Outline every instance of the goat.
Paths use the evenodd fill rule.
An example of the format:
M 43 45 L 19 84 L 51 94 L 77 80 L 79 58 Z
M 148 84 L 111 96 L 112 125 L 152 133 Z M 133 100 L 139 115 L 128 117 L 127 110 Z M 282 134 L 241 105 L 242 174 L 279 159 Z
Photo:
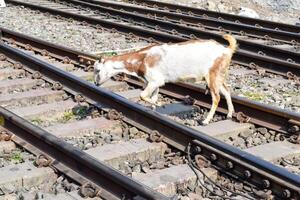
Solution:
M 129 53 L 108 58 L 101 58 L 100 62 L 96 61 L 94 65 L 94 78 L 96 86 L 101 84 L 116 74 L 123 73 L 135 76 L 143 79 L 147 84 L 146 88 L 140 94 L 141 99 L 152 104 L 157 104 L 159 88 L 168 82 L 177 82 L 192 78 L 197 82 L 201 81 L 204 77 L 210 90 L 212 98 L 212 105 L 210 111 L 202 124 L 208 124 L 213 117 L 220 100 L 220 92 L 224 95 L 228 106 L 228 112 L 227 117 L 231 118 L 234 111 L 229 89 L 225 82 L 232 56 L 237 47 L 236 39 L 232 36 L 227 34 L 222 37 L 229 42 L 229 46 L 225 47 L 214 40 L 192 40 L 178 43 L 166 44 L 158 44 L 152 45 L 132 53 Z

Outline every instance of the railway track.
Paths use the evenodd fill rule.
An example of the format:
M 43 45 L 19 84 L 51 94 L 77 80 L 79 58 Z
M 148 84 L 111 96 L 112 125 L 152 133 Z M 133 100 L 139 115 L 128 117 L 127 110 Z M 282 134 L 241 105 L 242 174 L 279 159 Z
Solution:
M 177 42 L 192 38 L 204 38 L 215 39 L 223 44 L 225 41 L 221 39 L 221 34 L 218 34 L 207 31 L 200 30 L 192 27 L 177 24 L 167 21 L 152 18 L 147 16 L 119 10 L 80 1 L 66 1 L 59 4 L 47 1 L 33 1 L 23 2 L 11 0 L 9 2 L 15 5 L 22 5 L 30 8 L 63 16 L 68 18 L 70 17 L 74 19 L 79 20 L 105 28 L 113 29 L 127 34 L 130 33 L 149 40 L 155 40 L 161 42 Z M 285 50 L 251 42 L 243 39 L 239 39 L 240 49 L 235 55 L 233 59 L 236 63 L 244 65 L 254 69 L 262 69 L 272 72 L 290 77 L 294 77 L 299 75 L 299 53 Z M 77 7 L 81 5 L 83 7 Z
M 212 124 L 211 130 L 218 133 L 210 137 L 205 134 L 212 134 L 208 128 L 191 125 L 195 130 L 178 124 L 162 115 L 162 113 L 181 123 L 185 123 L 186 113 L 193 113 L 191 118 L 197 118 L 209 105 L 209 96 L 195 95 L 193 91 L 203 89 L 183 84 L 166 86 L 161 92 L 165 95 L 161 100 L 165 101 L 165 106 L 155 111 L 133 103 L 104 89 L 96 87 L 74 76 L 79 74 L 88 79 L 88 72 L 84 73 L 81 69 L 90 70 L 89 66 L 95 60 L 95 56 L 72 50 L 3 29 L 2 30 L 2 41 L 16 47 L 13 48 L 3 43 L 1 44 L 2 60 L 13 62 L 16 69 L 23 67 L 27 73 L 28 78 L 32 76 L 50 83 L 45 89 L 50 89 L 51 86 L 60 93 L 62 88 L 67 92 L 72 95 L 77 103 L 71 103 L 71 107 L 81 101 L 86 101 L 92 105 L 93 110 L 101 110 L 100 117 L 106 116 L 110 119 L 118 119 L 122 121 L 122 135 L 129 126 L 135 126 L 139 130 L 150 135 L 149 139 L 156 142 L 161 140 L 176 149 L 174 153 L 167 151 L 163 156 L 168 158 L 173 164 L 160 170 L 155 170 L 147 175 L 131 175 L 146 184 L 150 184 L 154 189 L 156 185 L 150 182 L 155 181 L 166 173 L 171 174 L 176 181 L 176 177 L 171 170 L 186 170 L 187 162 L 173 155 L 179 152 L 191 153 L 192 158 L 196 158 L 198 166 L 202 167 L 206 163 L 206 159 L 210 161 L 212 166 L 226 174 L 233 175 L 241 178 L 244 184 L 243 193 L 248 181 L 259 189 L 266 189 L 271 190 L 273 195 L 283 198 L 298 198 L 299 192 L 299 177 L 265 161 L 244 152 L 249 152 L 262 157 L 267 160 L 275 162 L 283 157 L 287 159 L 298 159 L 299 149 L 288 141 L 297 142 L 297 127 L 300 117 L 296 114 L 273 109 L 248 101 L 238 102 L 236 97 L 234 103 L 238 110 L 249 111 L 250 119 L 243 115 L 236 116 L 240 120 L 245 120 L 260 126 L 254 128 L 251 124 L 241 124 L 222 120 L 222 114 L 227 111 L 223 108 L 219 109 L 219 119 L 215 119 L 216 123 Z M 235 142 L 236 138 L 247 137 L 252 134 L 261 136 L 269 133 L 271 140 L 280 140 L 262 145 L 250 143 L 252 147 L 243 152 L 217 140 L 212 137 L 230 142 L 230 138 Z M 131 90 L 127 92 L 128 86 L 122 86 L 125 82 L 110 82 L 107 86 L 133 101 L 137 101 L 141 85 L 136 79 L 125 79 Z M 1 85 L 13 85 L 14 100 L 6 97 L 6 107 L 13 109 L 20 114 L 22 109 L 12 107 L 24 105 L 24 95 L 27 89 L 15 90 L 18 78 L 8 83 L 4 81 Z M 43 110 L 43 113 L 51 113 L 44 104 L 51 104 L 50 98 L 45 102 L 37 102 L 35 109 L 29 106 L 26 110 Z M 185 95 L 181 89 L 187 90 L 188 94 L 195 98 L 194 106 L 184 104 L 180 101 Z M 276 145 L 279 151 L 275 158 L 264 154 L 265 148 L 275 148 L 271 145 Z M 54 58 L 65 64 L 54 64 L 74 74 L 74 75 L 58 69 L 45 62 L 50 62 Z M 66 135 L 78 132 L 75 130 L 67 131 L 61 128 L 47 127 L 50 131 L 59 133 L 61 129 Z M 229 126 L 228 123 L 232 123 L 227 133 L 217 131 L 217 126 Z M 63 102 L 59 101 L 62 106 L 56 108 L 56 112 L 68 109 Z M 14 131 L 15 124 L 6 123 L 5 127 Z M 22 87 L 31 87 L 27 81 L 21 79 Z M 35 119 L 33 121 L 42 125 L 50 123 Z M 102 146 L 108 148 L 118 148 L 126 144 L 121 142 L 120 146 Z M 8 112 L 5 118 L 9 122 L 12 115 L 9 111 L 4 112 Z M 69 128 L 81 126 L 70 121 Z M 156 143 L 145 143 L 142 145 L 151 146 Z M 243 129 L 234 133 L 233 128 Z M 18 95 L 22 97 L 20 102 L 16 100 Z M 42 93 L 37 87 L 37 92 L 41 97 Z M 182 171 L 192 176 L 191 171 Z M 282 151 L 279 147 L 285 148 L 289 151 Z M 186 160 L 189 154 L 183 154 Z M 15 48 L 23 48 L 21 52 Z M 20 119 L 16 115 L 12 119 Z M 267 193 L 255 192 L 259 195 Z M 262 115 L 266 117 L 257 120 Z M 23 51 L 32 55 L 23 54 Z M 162 199 L 157 196 L 153 199 Z M 33 73 L 36 69 L 39 73 Z M 92 151 L 92 147 L 86 151 Z M 116 111 L 107 108 L 114 108 Z M 253 114 L 254 110 L 258 114 Z M 270 121 L 265 121 L 267 117 Z M 12 131 L 18 136 L 17 132 Z M 23 64 L 15 63 L 17 61 Z
M 150 0 L 134 0 L 132 1 L 128 1 L 131 3 L 144 6 L 151 7 L 158 9 L 162 9 L 175 13 L 181 13 L 188 14 L 194 16 L 201 16 L 205 17 L 206 16 L 212 19 L 218 19 L 221 21 L 225 21 L 234 22 L 238 24 L 242 24 L 259 27 L 266 28 L 274 30 L 280 30 L 293 33 L 299 33 L 299 29 L 296 28 L 299 28 L 293 25 L 281 23 L 265 20 L 257 19 L 241 16 L 224 13 L 217 12 L 203 9 L 190 7 L 188 6 L 178 5 L 169 3 Z
M 299 47 L 299 43 L 300 39 L 299 31 L 297 26 L 289 26 L 293 27 L 292 31 L 283 31 L 278 28 L 272 29 L 260 27 L 257 23 L 255 26 L 222 20 L 222 16 L 215 19 L 210 18 L 207 16 L 199 15 L 195 16 L 192 11 L 184 12 L 177 8 L 176 11 L 172 11 L 166 7 L 151 1 L 147 2 L 143 1 L 139 2 L 133 1 L 128 2 L 132 4 L 119 3 L 121 2 L 103 1 L 90 0 L 85 2 L 85 4 L 81 1 L 69 1 L 72 3 L 84 6 L 85 5 L 91 5 L 92 4 L 133 13 L 138 14 L 146 15 L 155 19 L 165 21 L 169 21 L 173 23 L 186 25 L 187 26 L 192 26 L 216 33 L 221 34 L 225 32 L 234 34 L 238 38 L 250 39 L 257 38 L 257 42 L 264 43 L 268 45 L 286 48 L 292 51 L 296 51 Z M 273 45 L 271 41 L 275 42 Z M 290 44 L 288 45 L 282 45 L 283 44 Z

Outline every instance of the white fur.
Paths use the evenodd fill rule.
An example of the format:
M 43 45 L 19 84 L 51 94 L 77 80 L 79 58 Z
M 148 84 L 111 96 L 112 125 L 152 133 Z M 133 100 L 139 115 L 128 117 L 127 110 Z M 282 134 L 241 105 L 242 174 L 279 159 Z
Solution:
M 153 76 L 155 79 L 160 78 L 162 82 L 176 82 L 181 80 L 181 78 L 187 77 L 195 75 L 199 79 L 206 76 L 216 59 L 224 54 L 231 54 L 230 50 L 221 45 L 211 41 L 205 42 L 200 42 L 183 45 L 168 45 L 156 46 L 152 48 L 148 51 L 147 55 L 158 55 L 162 58 L 159 63 L 155 67 L 151 68 L 147 68 L 146 74 L 145 76 L 146 80 L 151 80 Z

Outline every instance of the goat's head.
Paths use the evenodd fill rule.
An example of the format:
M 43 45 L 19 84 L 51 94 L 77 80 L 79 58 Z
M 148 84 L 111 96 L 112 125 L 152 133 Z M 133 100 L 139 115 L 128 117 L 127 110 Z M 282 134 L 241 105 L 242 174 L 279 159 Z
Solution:
M 104 60 L 106 59 L 101 58 L 100 61 L 98 59 L 94 64 L 94 82 L 96 85 L 100 85 L 102 84 L 110 78 L 115 75 L 119 73 L 124 72 L 125 68 L 125 65 L 120 61 Z

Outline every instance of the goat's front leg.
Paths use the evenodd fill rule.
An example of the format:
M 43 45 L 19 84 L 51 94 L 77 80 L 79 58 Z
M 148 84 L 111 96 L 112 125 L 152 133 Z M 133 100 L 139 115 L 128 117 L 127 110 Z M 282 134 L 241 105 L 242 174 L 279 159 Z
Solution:
M 157 105 L 156 100 L 157 102 L 158 96 L 158 92 L 159 86 L 153 82 L 149 82 L 146 87 L 141 93 L 140 95 L 141 99 L 152 104 Z

